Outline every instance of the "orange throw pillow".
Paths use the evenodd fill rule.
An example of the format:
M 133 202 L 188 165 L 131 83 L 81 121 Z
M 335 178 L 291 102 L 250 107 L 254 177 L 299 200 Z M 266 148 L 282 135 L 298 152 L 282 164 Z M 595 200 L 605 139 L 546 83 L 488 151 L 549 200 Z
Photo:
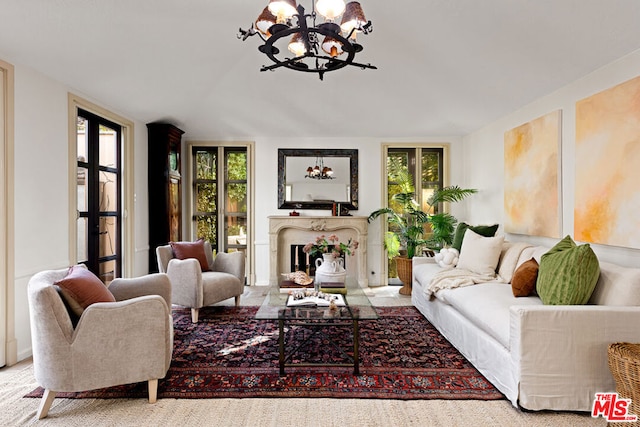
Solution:
M 204 239 L 200 239 L 195 242 L 170 242 L 173 252 L 175 258 L 182 260 L 192 258 L 196 259 L 200 264 L 202 271 L 210 271 L 204 247 Z
M 536 286 L 539 266 L 535 258 L 532 258 L 525 262 L 518 267 L 514 273 L 511 282 L 513 294 L 516 297 L 525 297 L 533 294 Z
M 115 302 L 116 300 L 105 284 L 94 274 L 82 266 L 75 265 L 69 268 L 67 275 L 62 279 L 54 284 L 59 287 L 63 296 L 74 313 L 80 316 L 84 310 L 91 304 L 99 302 Z

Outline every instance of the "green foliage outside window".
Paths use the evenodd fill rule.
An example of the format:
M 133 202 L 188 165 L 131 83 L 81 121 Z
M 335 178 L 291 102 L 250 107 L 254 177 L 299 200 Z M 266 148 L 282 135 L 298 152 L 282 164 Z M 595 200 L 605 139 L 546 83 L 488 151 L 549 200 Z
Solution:
M 218 203 L 222 203 L 217 190 L 218 186 L 217 159 L 218 147 L 207 150 L 196 151 L 195 156 L 195 216 L 197 237 L 207 239 L 215 248 L 218 238 L 218 224 L 217 217 Z M 247 213 L 247 154 L 245 150 L 239 151 L 228 150 L 225 154 L 225 162 L 224 169 L 221 168 L 221 173 L 225 173 L 227 182 L 224 186 L 227 213 Z M 245 218 L 231 218 L 231 223 L 227 225 L 229 235 L 239 235 L 241 226 L 246 230 Z

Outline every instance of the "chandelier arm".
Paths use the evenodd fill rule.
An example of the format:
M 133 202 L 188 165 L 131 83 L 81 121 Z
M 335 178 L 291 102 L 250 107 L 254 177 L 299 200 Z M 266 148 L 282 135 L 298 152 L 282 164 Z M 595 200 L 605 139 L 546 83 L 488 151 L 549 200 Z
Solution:
M 360 68 L 377 69 L 377 67 L 370 64 L 364 64 L 358 63 L 351 61 L 343 60 L 336 57 L 332 57 L 324 55 L 320 55 L 306 54 L 306 55 L 299 57 L 293 59 L 295 60 L 307 57 L 314 57 L 317 59 L 335 63 L 340 63 L 345 65 L 352 65 Z M 292 61 L 287 61 L 290 62 Z M 329 70 L 324 70 L 327 71 Z
M 344 64 L 347 65 L 355 66 L 361 68 L 373 69 L 377 69 L 377 67 L 370 64 L 364 64 L 353 62 L 344 61 L 339 59 L 333 58 L 332 59 L 333 62 L 339 62 Z
M 313 54 L 308 54 L 308 53 L 303 56 L 296 57 L 287 59 L 283 61 L 278 62 L 268 66 L 264 65 L 262 66 L 260 71 L 267 71 L 276 69 L 280 67 L 286 67 L 302 59 L 307 57 L 314 56 Z

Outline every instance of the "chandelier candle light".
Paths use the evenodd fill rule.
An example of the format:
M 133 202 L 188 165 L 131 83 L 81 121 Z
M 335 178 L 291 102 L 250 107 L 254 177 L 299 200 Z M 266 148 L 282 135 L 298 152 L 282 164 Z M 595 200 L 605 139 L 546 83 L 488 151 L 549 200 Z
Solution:
M 355 55 L 364 48 L 356 42 L 357 33 L 369 34 L 372 30 L 372 23 L 366 19 L 360 3 L 355 1 L 345 4 L 344 0 L 322 0 L 312 1 L 312 14 L 305 14 L 304 6 L 296 4 L 296 0 L 271 0 L 248 31 L 240 29 L 238 38 L 244 40 L 251 36 L 258 34 L 265 43 L 259 47 L 260 51 L 268 56 L 275 64 L 262 66 L 261 71 L 273 70 L 283 67 L 298 71 L 317 73 L 322 81 L 326 72 L 337 70 L 350 65 L 366 69 L 377 69 L 374 65 L 354 62 Z M 286 49 L 295 56 L 283 58 L 278 56 L 281 51 L 275 44 L 280 40 L 290 40 Z M 317 14 L 321 15 L 326 20 L 316 26 Z M 341 15 L 340 26 L 336 23 Z M 341 58 L 345 53 L 347 57 Z
M 306 173 L 305 178 L 309 178 L 321 180 L 328 179 L 334 179 L 333 175 L 333 171 L 331 167 L 324 166 L 323 158 L 316 158 L 316 163 L 314 168 L 310 166 L 306 169 Z

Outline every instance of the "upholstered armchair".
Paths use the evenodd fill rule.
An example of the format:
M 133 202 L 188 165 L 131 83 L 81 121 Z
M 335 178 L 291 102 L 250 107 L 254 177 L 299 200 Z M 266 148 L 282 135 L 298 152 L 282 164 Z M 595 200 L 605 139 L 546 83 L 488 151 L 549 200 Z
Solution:
M 36 274 L 29 281 L 28 288 L 34 372 L 37 383 L 45 389 L 37 414 L 39 419 L 46 417 L 57 392 L 73 392 L 90 390 L 124 384 L 148 381 L 149 402 L 154 403 L 157 398 L 158 379 L 164 377 L 169 369 L 173 348 L 173 323 L 171 315 L 171 284 L 166 274 L 156 274 L 130 279 L 115 279 L 109 285 L 107 294 L 113 302 L 96 302 L 85 307 L 78 319 L 70 308 L 66 297 L 57 285 L 68 277 L 69 269 L 43 271 Z
M 245 254 L 241 252 L 225 253 L 218 253 L 214 259 L 210 243 L 205 241 L 196 242 L 180 242 L 169 245 L 159 246 L 156 250 L 159 272 L 168 274 L 172 285 L 172 300 L 174 304 L 191 308 L 192 322 L 197 324 L 200 308 L 234 297 L 236 306 L 239 306 L 240 298 L 244 291 L 245 273 Z

